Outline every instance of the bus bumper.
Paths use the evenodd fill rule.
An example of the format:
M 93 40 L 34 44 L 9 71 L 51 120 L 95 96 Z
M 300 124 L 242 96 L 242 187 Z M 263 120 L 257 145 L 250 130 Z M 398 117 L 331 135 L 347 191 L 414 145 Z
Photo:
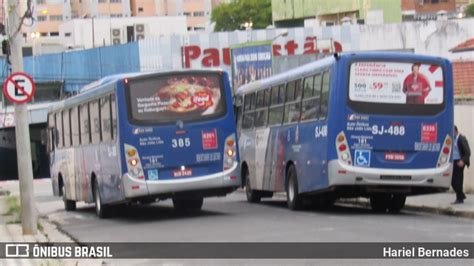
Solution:
M 178 192 L 194 191 L 214 189 L 225 188 L 236 188 L 241 185 L 240 168 L 239 164 L 236 161 L 231 168 L 223 172 L 204 176 L 173 180 L 151 181 L 140 180 L 132 177 L 128 174 L 123 175 L 124 189 L 125 197 L 129 199 L 134 198 L 148 196 L 158 196 L 161 194 L 168 194 Z
M 394 169 L 372 168 L 357 167 L 349 165 L 345 165 L 337 160 L 333 160 L 328 163 L 329 186 L 335 187 L 340 186 L 388 186 L 411 187 L 417 187 L 438 188 L 449 189 L 451 184 L 452 168 L 452 162 L 442 167 L 431 169 Z

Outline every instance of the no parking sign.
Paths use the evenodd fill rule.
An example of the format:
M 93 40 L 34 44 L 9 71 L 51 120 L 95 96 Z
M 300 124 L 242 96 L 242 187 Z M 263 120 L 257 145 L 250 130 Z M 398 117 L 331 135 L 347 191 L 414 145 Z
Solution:
M 20 104 L 27 102 L 31 100 L 34 94 L 35 90 L 35 85 L 31 77 L 25 73 L 20 72 L 16 72 L 9 76 L 5 81 L 3 87 L 3 91 L 9 101 L 13 103 Z

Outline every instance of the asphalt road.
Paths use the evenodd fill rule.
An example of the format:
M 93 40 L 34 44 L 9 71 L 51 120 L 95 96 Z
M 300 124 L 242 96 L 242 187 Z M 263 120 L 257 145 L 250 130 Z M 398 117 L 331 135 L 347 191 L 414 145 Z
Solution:
M 194 215 L 177 213 L 173 208 L 170 200 L 143 206 L 139 205 L 128 206 L 109 219 L 97 219 L 92 205 L 78 204 L 78 209 L 73 212 L 65 212 L 60 198 L 53 197 L 49 180 L 35 182 L 35 192 L 40 212 L 60 224 L 61 228 L 72 237 L 82 242 L 122 242 L 206 242 L 210 241 L 239 242 L 474 242 L 474 224 L 472 219 L 404 211 L 399 214 L 377 214 L 366 208 L 337 204 L 333 209 L 323 210 L 309 209 L 297 212 L 288 210 L 284 199 L 278 198 L 264 200 L 258 204 L 247 203 L 244 193 L 236 192 L 222 198 L 206 198 L 201 212 Z
M 324 211 L 312 209 L 294 212 L 287 209 L 284 199 L 278 198 L 269 199 L 257 204 L 246 203 L 244 192 L 236 192 L 224 198 L 209 198 L 205 200 L 202 212 L 194 215 L 176 213 L 170 200 L 144 206 L 136 205 L 122 209 L 114 217 L 107 219 L 97 219 L 92 205 L 78 204 L 77 210 L 72 212 L 64 211 L 61 199 L 52 196 L 50 180 L 35 181 L 35 195 L 40 213 L 58 224 L 63 231 L 76 240 L 82 242 L 474 242 L 474 224 L 472 219 L 405 211 L 398 214 L 376 214 L 367 208 L 338 204 L 333 209 Z M 230 265 L 239 264 L 257 265 L 261 264 L 278 265 L 288 265 L 289 260 L 259 260 L 257 264 L 247 260 L 231 260 Z M 419 265 L 446 264 L 466 264 L 466 260 L 449 261 L 419 260 Z M 354 265 L 354 260 L 322 260 L 323 264 L 340 265 Z M 370 265 L 399 265 L 402 261 L 371 260 Z M 168 265 L 169 261 L 157 261 L 138 261 L 134 263 L 139 265 L 158 264 Z M 198 264 L 222 265 L 223 260 L 200 260 Z M 291 261 L 293 265 L 312 265 L 314 261 Z M 186 260 L 171 260 L 178 265 L 191 263 Z M 355 265 L 368 265 L 366 260 Z

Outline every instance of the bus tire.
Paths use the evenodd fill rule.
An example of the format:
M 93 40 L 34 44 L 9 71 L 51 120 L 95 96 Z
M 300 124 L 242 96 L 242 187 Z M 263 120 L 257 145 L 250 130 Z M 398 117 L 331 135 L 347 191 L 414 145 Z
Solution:
M 372 210 L 376 212 L 385 213 L 389 205 L 390 197 L 390 195 L 382 194 L 376 194 L 370 196 L 370 203 Z
M 65 210 L 68 211 L 72 211 L 76 210 L 76 202 L 72 200 L 68 200 L 66 196 L 66 192 L 65 187 L 61 181 L 61 187 L 62 197 L 64 204 Z
M 245 189 L 247 201 L 253 203 L 257 203 L 261 201 L 261 196 L 258 192 L 258 191 L 252 189 L 251 186 L 250 178 L 248 169 L 245 169 L 244 171 L 245 185 Z
M 189 198 L 179 198 L 173 197 L 175 198 L 172 198 L 174 208 L 178 211 L 191 212 L 196 212 L 201 210 L 203 205 L 203 197 Z
M 389 203 L 388 210 L 393 213 L 398 213 L 405 205 L 406 199 L 406 195 L 400 194 L 392 194 Z
M 100 218 L 107 218 L 109 215 L 109 206 L 103 204 L 100 193 L 100 188 L 97 179 L 95 178 L 94 180 L 93 195 L 95 206 L 96 215 Z
M 298 185 L 297 174 L 296 169 L 294 165 L 290 165 L 288 170 L 287 173 L 286 192 L 287 196 L 287 204 L 289 209 L 292 210 L 297 210 L 301 209 L 302 205 L 302 202 L 301 197 L 298 192 Z

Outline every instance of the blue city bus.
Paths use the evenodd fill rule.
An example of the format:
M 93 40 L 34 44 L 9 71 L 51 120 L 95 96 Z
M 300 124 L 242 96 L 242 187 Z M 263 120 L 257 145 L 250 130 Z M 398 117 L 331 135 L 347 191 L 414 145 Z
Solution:
M 204 197 L 223 196 L 235 190 L 241 184 L 240 170 L 232 96 L 227 73 L 219 70 L 204 71 L 184 71 L 124 74 L 106 77 L 83 88 L 79 94 L 59 102 L 50 108 L 48 115 L 48 129 L 50 168 L 54 195 L 63 197 L 66 210 L 75 210 L 77 201 L 94 202 L 97 216 L 105 218 L 113 205 L 130 202 L 147 203 L 172 198 L 176 210 L 197 211 L 201 209 Z
M 349 53 L 334 55 L 240 87 L 236 92 L 237 127 L 241 160 L 242 179 L 248 202 L 258 202 L 263 197 L 271 197 L 274 192 L 286 191 L 288 208 L 299 209 L 304 201 L 321 206 L 331 206 L 336 199 L 347 197 L 368 197 L 374 210 L 396 212 L 404 208 L 406 196 L 446 191 L 450 186 L 452 169 L 453 111 L 453 81 L 451 64 L 447 59 L 403 53 Z

